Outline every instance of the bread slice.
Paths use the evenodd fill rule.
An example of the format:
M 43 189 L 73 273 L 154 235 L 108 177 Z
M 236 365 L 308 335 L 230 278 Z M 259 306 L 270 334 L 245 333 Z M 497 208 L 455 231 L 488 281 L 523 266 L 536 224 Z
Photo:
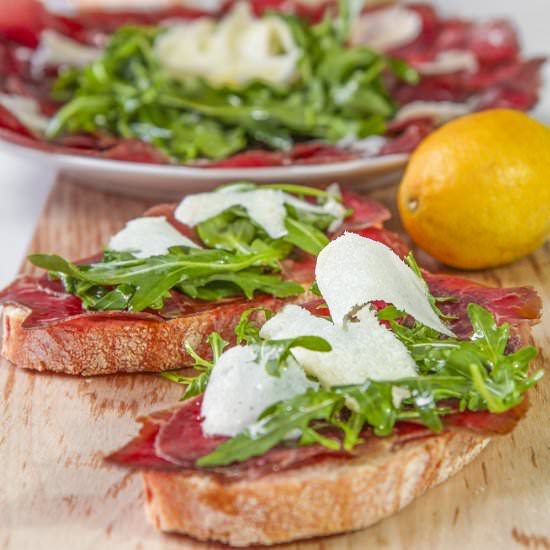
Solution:
M 242 313 L 251 307 L 260 305 L 275 311 L 291 301 L 302 303 L 312 299 L 312 295 L 308 292 L 292 300 L 270 298 L 258 303 L 244 300 L 234 303 L 221 304 L 200 312 L 186 315 L 170 320 L 161 320 L 95 317 L 90 314 L 53 323 L 48 325 L 26 328 L 22 325 L 31 312 L 25 307 L 9 304 L 4 305 L 2 325 L 2 356 L 19 367 L 34 370 L 86 376 L 110 374 L 120 372 L 158 372 L 190 366 L 194 362 L 184 349 L 184 341 L 188 342 L 198 354 L 207 358 L 211 352 L 206 338 L 216 330 L 228 341 L 235 341 L 234 328 Z
M 352 460 L 327 460 L 318 464 L 267 475 L 256 479 L 245 478 L 233 480 L 202 472 L 185 472 L 147 471 L 143 473 L 147 513 L 154 525 L 163 531 L 185 534 L 204 541 L 210 540 L 222 542 L 233 546 L 268 545 L 294 540 L 335 534 L 367 527 L 399 511 L 430 488 L 448 479 L 478 455 L 490 441 L 489 437 L 465 431 L 450 431 L 395 447 L 391 438 L 378 440 L 372 452 Z

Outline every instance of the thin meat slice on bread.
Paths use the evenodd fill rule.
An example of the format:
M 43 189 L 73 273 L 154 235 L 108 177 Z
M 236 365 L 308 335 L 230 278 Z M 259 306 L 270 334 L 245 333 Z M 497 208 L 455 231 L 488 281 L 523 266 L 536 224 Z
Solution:
M 241 315 L 248 308 L 263 307 L 276 311 L 289 302 L 300 303 L 312 299 L 308 289 L 314 279 L 314 256 L 297 249 L 290 256 L 282 261 L 282 279 L 301 284 L 307 290 L 302 294 L 286 298 L 278 298 L 257 292 L 253 299 L 232 297 L 214 301 L 194 299 L 179 292 L 171 291 L 162 308 L 139 311 L 93 311 L 85 308 L 79 297 L 66 291 L 61 281 L 43 277 L 21 277 L 0 293 L 0 304 L 4 305 L 2 325 L 2 357 L 23 368 L 77 375 L 100 375 L 121 372 L 156 372 L 184 367 L 194 362 L 183 346 L 186 340 L 197 353 L 207 356 L 210 348 L 205 341 L 214 330 L 230 341 L 234 338 L 233 330 Z M 354 231 L 385 243 L 403 256 L 408 249 L 399 236 L 381 227 L 390 214 L 385 207 L 373 200 L 347 192 L 343 194 L 343 204 L 354 211 L 336 232 L 328 235 L 331 239 L 345 230 Z M 179 232 L 187 238 L 197 239 L 195 231 L 177 220 L 174 215 L 176 205 L 164 204 L 152 208 L 143 215 L 149 217 L 163 217 Z

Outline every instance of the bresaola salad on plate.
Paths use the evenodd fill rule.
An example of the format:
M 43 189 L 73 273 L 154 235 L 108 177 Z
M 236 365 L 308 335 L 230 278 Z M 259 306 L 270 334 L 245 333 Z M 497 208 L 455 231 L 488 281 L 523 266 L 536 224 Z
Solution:
M 183 405 L 145 418 L 141 435 L 108 459 L 130 467 L 187 471 L 200 470 L 230 477 L 255 477 L 324 460 L 346 460 L 372 452 L 373 439 L 392 435 L 401 444 L 451 429 L 464 429 L 485 434 L 509 432 L 524 412 L 525 392 L 539 380 L 543 371 L 530 372 L 529 366 L 537 351 L 523 343 L 522 326 L 539 318 L 540 302 L 532 289 L 522 289 L 527 294 L 503 300 L 496 289 L 488 289 L 461 279 L 446 276 L 447 295 L 432 294 L 430 288 L 442 289 L 427 272 L 425 278 L 410 254 L 404 262 L 384 244 L 347 232 L 321 250 L 315 272 L 320 299 L 304 306 L 288 305 L 276 314 L 257 309 L 245 312 L 235 330 L 237 346 L 230 347 L 217 333 L 209 338 L 213 351 L 211 362 L 196 355 L 197 378 L 192 379 L 169 372 L 164 376 L 187 385 Z M 258 313 L 266 322 L 260 327 Z
M 411 151 L 437 125 L 468 112 L 495 107 L 529 109 L 536 103 L 542 59 L 522 60 L 515 31 L 506 21 L 482 22 L 440 18 L 431 7 L 419 4 L 368 7 L 358 11 L 355 2 L 302 3 L 257 1 L 216 3 L 201 13 L 190 6 L 150 14 L 138 12 L 48 14 L 48 29 L 18 45 L 18 35 L 7 33 L 1 44 L 0 129 L 3 139 L 47 150 L 158 164 L 172 163 L 208 167 L 257 167 L 341 161 Z

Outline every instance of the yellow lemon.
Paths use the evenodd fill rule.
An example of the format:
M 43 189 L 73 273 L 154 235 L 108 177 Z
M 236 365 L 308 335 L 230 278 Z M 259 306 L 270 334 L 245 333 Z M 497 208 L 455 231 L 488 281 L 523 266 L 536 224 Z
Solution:
M 515 260 L 531 252 L 543 243 L 550 232 L 550 128 L 517 111 L 497 109 L 462 117 L 438 129 L 424 141 L 412 156 L 401 184 L 398 196 L 399 209 L 405 227 L 415 242 L 435 258 L 451 266 L 464 269 L 478 269 L 498 266 Z

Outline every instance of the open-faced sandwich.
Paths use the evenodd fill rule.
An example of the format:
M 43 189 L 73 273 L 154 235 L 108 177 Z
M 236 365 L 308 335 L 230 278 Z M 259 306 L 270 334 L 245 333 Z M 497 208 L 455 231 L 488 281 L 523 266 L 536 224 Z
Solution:
M 286 303 L 309 301 L 312 296 L 309 289 L 314 280 L 315 255 L 333 238 L 345 231 L 352 231 L 380 240 L 403 254 L 404 246 L 399 237 L 381 227 L 390 214 L 381 204 L 348 192 L 342 194 L 336 185 L 324 191 L 302 186 L 278 184 L 257 187 L 249 182 L 222 187 L 214 192 L 188 196 L 178 205 L 160 205 L 149 210 L 143 217 L 132 220 L 106 243 L 106 248 L 96 256 L 73 263 L 55 255 L 35 254 L 29 257 L 33 264 L 48 271 L 43 277 L 20 277 L 0 294 L 0 303 L 4 305 L 2 355 L 23 368 L 87 375 L 176 369 L 192 363 L 192 358 L 182 345 L 184 339 L 201 354 L 208 352 L 207 337 L 214 330 L 229 340 L 243 310 L 258 306 L 276 310 Z
M 493 289 L 459 278 L 422 272 L 410 254 L 404 262 L 384 244 L 348 232 L 327 245 L 319 255 L 315 270 L 319 299 L 304 306 L 286 305 L 278 314 L 256 308 L 245 313 L 236 328 L 237 344 L 231 347 L 219 333 L 211 334 L 212 360 L 195 355 L 199 376 L 187 387 L 182 405 L 144 417 L 140 436 L 109 457 L 109 461 L 143 471 L 148 515 L 158 529 L 236 545 L 269 544 L 363 528 L 397 511 L 430 488 L 457 472 L 486 446 L 491 435 L 509 433 L 527 409 L 526 391 L 543 375 L 529 368 L 537 350 L 529 346 L 529 325 L 539 320 L 541 302 L 532 288 Z
M 333 162 L 412 151 L 426 135 L 443 122 L 470 112 L 499 107 L 527 110 L 537 103 L 542 59 L 522 59 L 516 33 L 507 21 L 477 22 L 460 19 L 443 19 L 427 4 L 360 7 L 362 2 L 304 2 L 260 0 L 249 2 L 167 3 L 152 15 L 146 10 L 105 10 L 89 9 L 59 11 L 59 1 L 47 14 L 45 29 L 34 37 L 0 30 L 0 137 L 22 145 L 50 151 L 156 164 L 179 163 L 203 167 L 254 167 Z

